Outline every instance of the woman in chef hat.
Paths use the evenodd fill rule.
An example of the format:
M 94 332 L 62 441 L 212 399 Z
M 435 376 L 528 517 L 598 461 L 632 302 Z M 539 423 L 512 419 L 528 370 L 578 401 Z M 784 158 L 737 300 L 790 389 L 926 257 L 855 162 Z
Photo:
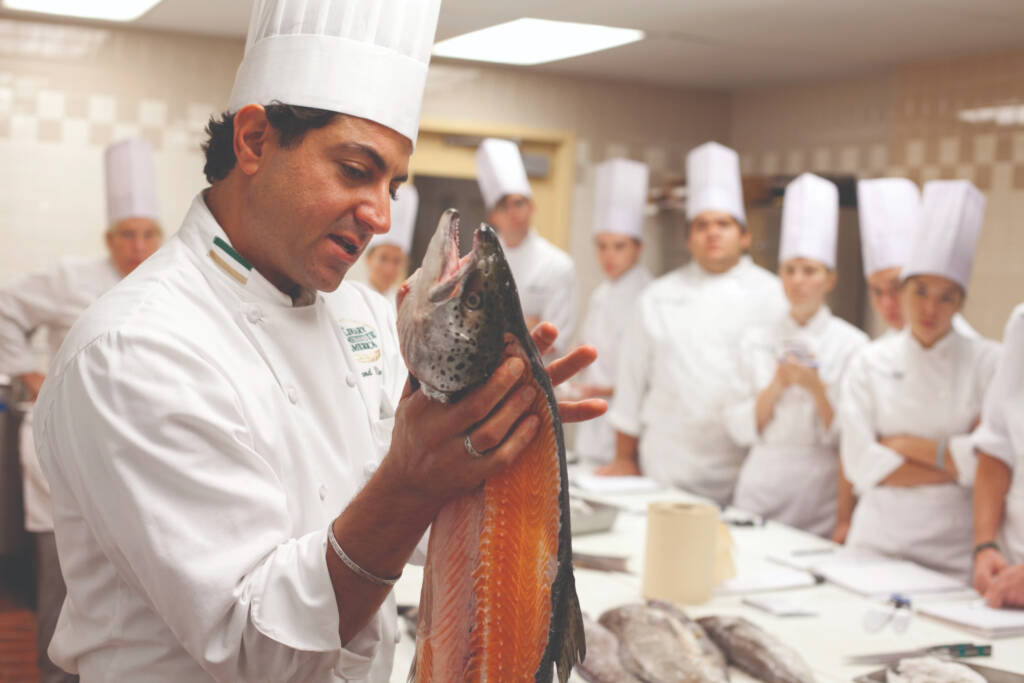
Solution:
M 368 284 L 394 304 L 398 287 L 407 270 L 408 256 L 411 249 L 419 201 L 418 192 L 413 185 L 401 185 L 390 203 L 391 226 L 388 232 L 374 235 L 369 244 L 365 255 Z
M 605 161 L 595 168 L 594 217 L 592 227 L 598 259 L 606 278 L 600 283 L 591 296 L 581 333 L 581 342 L 595 346 L 599 357 L 581 376 L 582 383 L 576 386 L 583 398 L 612 398 L 615 381 L 620 342 L 631 317 L 625 313 L 635 305 L 637 298 L 653 277 L 639 261 L 642 247 L 644 213 L 648 189 L 649 169 L 644 163 L 617 158 Z M 603 417 L 577 426 L 576 451 L 585 459 L 594 464 L 607 464 L 613 459 L 615 452 L 615 432 Z
M 787 185 L 783 207 L 779 273 L 789 305 L 789 312 L 774 324 L 747 332 L 739 348 L 739 375 L 745 398 L 726 410 L 726 424 L 735 443 L 751 448 L 739 476 L 733 505 L 822 536 L 830 536 L 835 526 L 839 475 L 836 410 L 841 379 L 853 355 L 869 341 L 863 332 L 832 314 L 825 300 L 838 281 L 835 270 L 839 203 L 836 185 L 813 174 L 803 174 Z
M 978 422 L 986 388 L 992 380 L 999 352 L 998 343 L 964 334 L 953 325 L 954 316 L 964 305 L 978 235 L 984 217 L 985 197 L 968 181 L 932 181 L 925 185 L 921 213 L 907 261 L 902 268 L 900 293 L 906 325 L 901 332 L 876 340 L 853 360 L 843 387 L 840 424 L 842 465 L 859 498 L 847 542 L 850 547 L 907 559 L 966 581 L 970 571 L 972 538 L 972 487 L 976 465 L 971 434 Z

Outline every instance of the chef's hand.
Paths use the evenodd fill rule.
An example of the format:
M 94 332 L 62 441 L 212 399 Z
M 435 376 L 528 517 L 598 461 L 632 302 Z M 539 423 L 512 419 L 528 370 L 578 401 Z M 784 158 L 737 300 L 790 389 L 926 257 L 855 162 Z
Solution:
M 1024 608 L 1024 564 L 1018 564 L 1002 570 L 989 586 L 984 595 L 987 605 L 996 608 Z
M 781 364 L 783 368 L 783 372 L 789 381 L 789 383 L 798 385 L 813 393 L 823 388 L 817 369 L 813 367 L 796 360 L 792 356 L 787 356 Z
M 850 521 L 846 520 L 837 522 L 832 535 L 831 540 L 836 543 L 841 544 L 845 544 L 850 528 Z
M 38 372 L 28 372 L 17 377 L 24 386 L 30 401 L 35 401 L 40 391 L 42 384 L 45 379 L 45 375 Z
M 553 385 L 557 386 L 574 376 L 595 361 L 598 353 L 594 347 L 585 345 L 575 348 L 565 356 L 549 363 L 546 368 Z M 562 423 L 582 422 L 601 416 L 607 409 L 607 402 L 600 399 L 587 399 L 578 401 L 560 401 L 558 405 Z M 544 322 L 533 328 L 531 334 L 533 341 L 542 355 L 551 349 L 558 335 L 557 329 L 552 323 Z
M 487 382 L 452 404 L 429 400 L 421 391 L 414 391 L 411 382 L 407 382 L 397 409 L 390 450 L 380 467 L 395 486 L 421 496 L 428 513 L 431 505 L 438 509 L 446 500 L 475 489 L 487 478 L 508 466 L 524 451 L 536 435 L 540 423 L 537 415 L 527 415 L 527 411 L 537 392 L 530 382 L 511 391 L 526 368 L 523 360 L 513 357 L 505 360 Z M 485 455 L 476 458 L 466 449 L 465 438 L 468 433 L 474 450 Z
M 640 476 L 641 472 L 636 462 L 624 461 L 616 459 L 610 463 L 600 467 L 595 470 L 595 474 L 603 476 Z
M 973 586 L 980 594 L 984 595 L 996 578 L 1008 565 L 1003 555 L 998 549 L 989 547 L 979 552 L 974 558 L 973 581 Z

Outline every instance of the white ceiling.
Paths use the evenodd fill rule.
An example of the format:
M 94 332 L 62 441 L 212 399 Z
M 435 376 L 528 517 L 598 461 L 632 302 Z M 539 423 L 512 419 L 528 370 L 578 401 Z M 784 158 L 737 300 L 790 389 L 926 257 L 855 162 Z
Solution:
M 529 69 L 595 78 L 639 80 L 673 86 L 694 86 L 724 90 L 822 79 L 869 72 L 902 63 L 1024 47 L 1024 0 L 560 0 L 519 0 L 501 3 L 484 0 L 443 0 L 437 35 L 438 40 L 522 16 L 605 24 L 646 30 L 648 39 L 623 47 Z M 145 28 L 244 37 L 251 0 L 164 0 L 134 24 Z

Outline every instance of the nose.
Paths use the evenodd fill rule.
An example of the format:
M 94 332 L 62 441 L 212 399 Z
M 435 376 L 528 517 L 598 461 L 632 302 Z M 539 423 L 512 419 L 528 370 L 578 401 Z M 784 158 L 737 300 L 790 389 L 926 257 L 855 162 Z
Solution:
M 356 209 L 356 218 L 376 234 L 386 233 L 390 227 L 390 194 L 388 185 L 383 185 L 382 188 L 374 188 L 371 195 L 359 203 Z

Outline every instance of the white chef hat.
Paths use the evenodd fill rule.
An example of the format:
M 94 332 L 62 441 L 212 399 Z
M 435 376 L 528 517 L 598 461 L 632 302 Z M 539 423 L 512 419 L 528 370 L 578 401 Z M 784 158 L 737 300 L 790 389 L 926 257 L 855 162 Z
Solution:
M 789 183 L 785 190 L 782 215 L 779 262 L 799 257 L 808 258 L 823 263 L 830 269 L 835 269 L 839 205 L 838 189 L 832 182 L 811 173 L 804 173 Z
M 532 195 L 526 172 L 518 146 L 512 141 L 493 138 L 487 138 L 482 141 L 476 152 L 476 166 L 478 182 L 486 209 L 491 210 L 505 196 L 514 194 L 531 197 Z
M 227 110 L 235 111 L 251 103 L 265 105 L 274 102 L 344 113 L 374 121 L 392 129 L 414 142 L 417 136 L 422 98 L 441 0 L 256 0 L 251 16 L 244 58 L 238 70 Z
M 734 150 L 712 141 L 696 147 L 689 152 L 686 160 L 687 202 L 687 221 L 691 221 L 702 212 L 709 210 L 717 210 L 729 213 L 742 225 L 746 224 L 740 169 L 739 157 Z
M 416 221 L 419 202 L 418 192 L 414 186 L 407 184 L 400 186 L 396 194 L 397 199 L 391 200 L 390 209 L 391 224 L 388 232 L 383 234 L 375 234 L 368 245 L 367 252 L 375 247 L 386 244 L 398 246 L 404 254 L 408 255 L 411 249 Z
M 618 158 L 605 161 L 595 167 L 595 195 L 593 229 L 593 234 L 612 233 L 642 239 L 644 215 L 648 190 L 649 170 L 646 164 L 632 160 Z
M 957 283 L 966 291 L 971 274 L 976 244 L 984 218 L 986 198 L 971 182 L 964 180 L 937 180 L 925 183 L 919 221 L 916 227 L 908 259 L 900 273 L 903 280 L 915 275 L 928 274 L 946 277 Z
M 159 222 L 155 167 L 152 147 L 146 140 L 134 138 L 115 142 L 105 149 L 105 170 L 107 226 L 111 227 L 123 219 L 142 217 Z
M 858 207 L 864 273 L 866 277 L 885 269 L 903 266 L 907 261 L 914 232 L 918 222 L 921 202 L 918 188 L 911 180 L 904 178 L 879 178 L 857 181 Z

